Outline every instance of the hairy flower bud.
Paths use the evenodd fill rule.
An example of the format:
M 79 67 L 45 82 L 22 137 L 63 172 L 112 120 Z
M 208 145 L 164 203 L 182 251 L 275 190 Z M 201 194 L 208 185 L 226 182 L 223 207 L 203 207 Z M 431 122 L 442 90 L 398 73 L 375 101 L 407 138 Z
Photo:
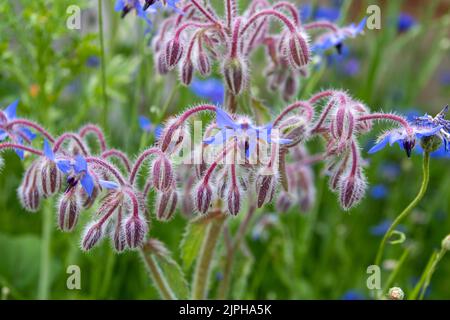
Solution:
M 130 248 L 136 248 L 141 247 L 143 243 L 148 230 L 147 229 L 147 225 L 144 219 L 138 215 L 131 215 L 124 221 L 125 236 L 127 244 Z
M 247 67 L 245 62 L 240 59 L 236 58 L 226 59 L 222 68 L 225 81 L 226 85 L 233 95 L 239 95 L 243 90 L 247 83 Z
M 241 208 L 241 193 L 237 185 L 230 187 L 227 192 L 227 204 L 228 210 L 232 215 L 236 216 L 239 212 Z
M 279 127 L 281 134 L 283 138 L 293 141 L 285 145 L 288 146 L 296 145 L 307 138 L 309 134 L 308 127 L 308 123 L 304 116 L 293 116 L 283 120 Z
M 166 60 L 166 64 L 170 71 L 180 60 L 182 56 L 184 48 L 180 41 L 177 37 L 174 37 L 174 38 L 168 41 L 166 45 L 165 56 Z
M 80 211 L 81 205 L 79 196 L 75 189 L 73 189 L 67 193 L 64 193 L 60 198 L 58 208 L 58 226 L 60 230 L 65 231 L 72 231 L 77 223 Z
M 157 70 L 160 75 L 164 75 L 168 73 L 169 69 L 167 65 L 166 58 L 164 54 L 160 53 L 156 58 L 157 59 L 156 62 Z
M 182 64 L 180 65 L 180 69 L 181 81 L 184 85 L 188 86 L 192 83 L 194 69 L 193 64 L 191 60 L 186 58 Z
M 342 143 L 343 142 L 349 141 L 352 137 L 354 131 L 355 123 L 354 117 L 351 110 L 345 105 L 341 105 L 337 110 L 335 116 L 331 119 L 330 129 L 331 133 L 334 138 Z
M 103 235 L 102 224 L 98 222 L 94 222 L 92 223 L 86 227 L 84 234 L 82 238 L 81 246 L 84 251 L 88 251 L 98 244 L 99 240 L 101 239 Z
M 310 50 L 306 38 L 306 36 L 300 33 L 292 33 L 286 38 L 285 43 L 285 48 L 284 48 L 286 56 L 290 64 L 295 68 L 300 68 L 308 64 L 310 57 Z
M 119 207 L 118 210 L 117 217 L 115 225 L 114 230 L 111 234 L 111 241 L 114 248 L 117 252 L 122 252 L 126 249 L 127 243 L 126 245 L 125 232 L 122 222 L 122 207 Z
M 58 169 L 55 162 L 48 160 L 43 160 L 38 171 L 38 178 L 37 176 L 38 186 L 40 191 L 44 197 L 49 197 L 60 191 L 62 183 L 62 174 Z
M 257 204 L 260 209 L 263 205 L 272 201 L 275 191 L 278 179 L 277 175 L 273 173 L 269 172 L 266 174 L 263 168 L 262 172 L 258 173 L 256 178 L 256 182 Z
M 208 211 L 212 201 L 212 198 L 213 194 L 212 189 L 210 185 L 202 181 L 198 186 L 195 191 L 195 199 L 196 209 L 200 212 L 204 214 L 206 214 Z
M 37 183 L 37 177 L 39 164 L 35 160 L 27 170 L 24 175 L 22 182 L 18 190 L 18 195 L 22 205 L 27 211 L 32 212 L 36 212 L 39 210 L 41 199 L 41 195 L 38 188 Z
M 286 79 L 284 82 L 283 91 L 283 98 L 285 101 L 289 101 L 297 92 L 298 88 L 298 82 L 297 77 L 293 76 L 295 75 L 290 74 Z
M 160 154 L 154 161 L 152 165 L 152 177 L 153 185 L 157 190 L 161 191 L 165 191 L 171 188 L 173 184 L 174 180 L 174 175 L 172 165 L 169 159 L 163 154 Z
M 201 75 L 205 77 L 209 76 L 211 72 L 211 67 L 210 60 L 207 54 L 202 51 L 198 54 L 196 61 L 196 66 Z
M 285 191 L 284 191 L 279 194 L 276 205 L 277 212 L 285 213 L 286 212 L 292 207 L 293 203 L 292 195 Z
M 339 191 L 339 197 L 341 206 L 344 210 L 348 210 L 358 204 L 363 197 L 365 193 L 366 185 L 365 179 L 362 173 L 359 172 L 353 175 L 351 173 L 343 177 L 340 182 Z
M 176 189 L 171 189 L 157 195 L 156 203 L 155 208 L 156 206 L 156 218 L 161 221 L 167 221 L 172 218 L 176 208 L 178 199 L 178 195 Z

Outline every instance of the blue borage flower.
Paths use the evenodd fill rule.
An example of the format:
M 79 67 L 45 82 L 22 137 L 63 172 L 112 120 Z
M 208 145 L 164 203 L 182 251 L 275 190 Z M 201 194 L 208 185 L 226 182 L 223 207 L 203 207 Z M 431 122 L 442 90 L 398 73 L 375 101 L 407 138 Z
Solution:
M 450 121 L 444 120 L 449 108 L 447 105 L 437 116 L 433 117 L 427 115 L 420 117 L 415 117 L 409 121 L 411 124 L 412 133 L 409 135 L 404 127 L 390 130 L 386 132 L 378 138 L 376 143 L 369 151 L 370 154 L 378 151 L 384 148 L 387 144 L 392 145 L 397 142 L 404 149 L 409 157 L 416 144 L 416 140 L 426 137 L 435 136 L 439 137 L 443 142 L 445 150 L 448 150 L 448 143 L 450 136 Z
M 83 156 L 79 155 L 76 156 L 75 159 L 61 159 L 56 157 L 51 147 L 50 143 L 46 140 L 44 140 L 44 154 L 47 159 L 54 162 L 59 170 L 68 176 L 67 180 L 68 186 L 66 192 L 67 192 L 76 186 L 79 182 L 89 197 L 91 197 L 95 186 L 94 178 L 89 171 L 86 160 Z M 106 189 L 116 189 L 120 186 L 117 183 L 110 181 L 99 179 L 98 178 L 98 182 L 100 186 Z
M 388 189 L 385 185 L 381 184 L 371 186 L 370 195 L 373 199 L 385 199 L 388 194 Z
M 36 136 L 32 131 L 27 128 L 21 127 L 12 130 L 12 132 L 7 132 L 0 129 L 0 142 L 4 141 L 5 139 L 10 138 L 13 142 L 18 144 L 23 145 L 25 139 L 29 141 L 35 140 Z M 0 126 L 7 126 L 9 122 L 13 121 L 17 118 L 16 114 L 19 101 L 20 100 L 16 100 L 8 106 L 3 110 L 0 110 Z M 24 158 L 24 151 L 17 149 L 15 151 L 18 156 L 23 160 Z
M 153 132 L 155 136 L 155 138 L 159 138 L 162 132 L 163 128 L 161 125 L 154 125 L 148 118 L 144 116 L 140 116 L 139 119 L 139 124 L 142 130 L 149 133 Z
M 138 17 L 139 17 L 146 21 L 150 27 L 152 23 L 148 16 L 149 13 L 155 13 L 158 9 L 165 8 L 169 8 L 175 11 L 180 14 L 183 12 L 176 6 L 180 0 L 117 0 L 115 6 L 115 11 L 121 12 L 124 18 L 130 11 L 135 10 Z
M 224 91 L 225 93 L 223 82 L 215 78 L 211 78 L 204 80 L 194 79 L 189 87 L 192 92 L 199 97 L 210 100 L 213 104 L 221 105 L 223 104 L 224 96 Z
M 406 32 L 408 31 L 417 24 L 417 22 L 415 18 L 409 14 L 407 13 L 401 12 L 398 17 L 397 22 L 397 28 L 398 32 Z
M 336 47 L 340 53 L 344 40 L 348 38 L 354 38 L 359 34 L 363 33 L 366 23 L 367 18 L 365 16 L 358 25 L 352 24 L 348 26 L 341 28 L 335 32 L 328 32 L 318 38 L 312 45 L 311 50 L 316 53 L 321 53 L 331 48 Z
M 278 138 L 277 140 L 272 140 L 272 124 L 268 124 L 263 126 L 258 127 L 253 125 L 247 120 L 243 120 L 238 122 L 233 120 L 225 111 L 220 108 L 216 108 L 216 122 L 217 126 L 220 130 L 217 134 L 204 140 L 204 143 L 208 145 L 223 145 L 232 138 L 236 138 L 241 141 L 247 139 L 248 139 L 248 149 L 247 146 L 245 152 L 247 159 L 252 153 L 259 142 L 271 143 L 272 142 L 282 144 L 287 144 L 293 142 L 289 139 Z

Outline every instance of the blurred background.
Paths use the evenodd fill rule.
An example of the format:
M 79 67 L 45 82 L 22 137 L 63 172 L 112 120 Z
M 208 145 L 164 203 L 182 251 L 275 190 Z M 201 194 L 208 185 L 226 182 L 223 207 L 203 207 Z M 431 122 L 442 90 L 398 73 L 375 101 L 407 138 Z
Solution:
M 103 1 L 105 40 L 106 89 L 109 108 L 108 114 L 102 114 L 101 67 L 97 0 L 8 0 L 0 2 L 0 109 L 20 97 L 18 114 L 40 122 L 55 135 L 90 122 L 103 124 L 111 145 L 132 155 L 153 142 L 153 133 L 141 130 L 138 116 L 145 116 L 157 125 L 168 116 L 196 103 L 206 101 L 221 102 L 221 87 L 199 79 L 189 88 L 179 86 L 176 72 L 162 78 L 154 72 L 152 52 L 149 44 L 161 18 L 154 16 L 152 29 L 132 14 L 122 19 L 114 9 L 114 0 Z M 321 174 L 321 165 L 315 166 L 317 195 L 315 209 L 306 213 L 295 207 L 288 213 L 279 214 L 273 206 L 259 211 L 236 266 L 232 297 L 246 299 L 370 299 L 366 286 L 367 266 L 372 265 L 380 239 L 392 220 L 418 192 L 421 174 L 421 157 L 417 154 L 409 160 L 397 146 L 369 156 L 366 152 L 376 136 L 369 135 L 363 143 L 363 156 L 370 162 L 367 171 L 370 188 L 361 205 L 347 213 L 342 211 Z M 328 18 L 341 25 L 361 21 L 369 5 L 376 4 L 381 8 L 382 25 L 380 30 L 366 30 L 364 35 L 347 41 L 341 56 L 332 51 L 311 69 L 310 78 L 302 79 L 297 99 L 302 99 L 321 89 L 334 87 L 346 90 L 375 110 L 394 111 L 405 114 L 435 114 L 450 102 L 450 0 L 330 1 L 293 1 L 301 8 L 309 7 L 309 19 Z M 29 214 L 22 209 L 16 195 L 28 158 L 21 162 L 12 151 L 1 154 L 5 161 L 0 177 L 0 286 L 3 298 L 12 299 L 50 298 L 55 299 L 144 299 L 159 298 L 135 252 L 114 255 L 107 241 L 90 253 L 83 253 L 78 246 L 85 216 L 74 233 L 66 234 L 56 230 L 55 215 L 49 218 L 41 213 Z M 395 282 L 408 295 L 418 280 L 433 251 L 440 247 L 441 240 L 450 232 L 450 197 L 449 155 L 432 158 L 430 187 L 424 199 L 401 228 L 408 238 L 402 245 L 388 246 L 383 267 L 389 272 L 407 247 L 410 253 Z M 263 59 L 264 49 L 252 56 L 253 67 L 251 93 L 275 111 L 286 104 L 279 96 L 266 90 Z M 169 223 L 152 222 L 151 235 L 166 242 L 176 256 L 186 219 L 179 214 Z M 439 265 L 426 296 L 429 300 L 450 298 L 450 257 L 446 256 Z M 81 290 L 69 290 L 66 286 L 68 265 L 78 265 L 81 269 Z M 67 8 L 72 5 L 81 7 L 81 29 L 67 29 Z M 213 287 L 222 281 L 218 266 L 214 272 Z M 53 211 L 54 204 L 50 201 L 41 209 Z M 238 226 L 242 216 L 233 220 L 231 228 Z M 245 8 L 247 1 L 239 1 L 239 8 Z

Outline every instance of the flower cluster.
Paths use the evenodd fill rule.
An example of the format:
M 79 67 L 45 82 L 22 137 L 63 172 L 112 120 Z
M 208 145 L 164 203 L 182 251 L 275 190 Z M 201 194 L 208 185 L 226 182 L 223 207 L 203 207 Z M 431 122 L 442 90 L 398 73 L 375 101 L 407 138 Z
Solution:
M 250 66 L 249 57 L 259 47 L 266 47 L 268 87 L 274 89 L 282 88 L 282 95 L 287 101 L 294 96 L 298 88 L 298 77 L 308 75 L 308 65 L 314 52 L 318 54 L 331 47 L 341 48 L 344 39 L 354 37 L 362 32 L 365 26 L 365 19 L 357 26 L 353 25 L 341 28 L 329 21 L 321 20 L 302 24 L 298 9 L 292 4 L 286 1 L 282 1 L 272 4 L 267 1 L 255 0 L 251 1 L 247 9 L 241 14 L 237 10 L 235 0 L 224 0 L 225 16 L 220 18 L 209 3 L 196 0 L 180 2 L 181 13 L 164 19 L 153 42 L 156 70 L 163 75 L 178 66 L 181 81 L 186 85 L 191 84 L 195 70 L 203 77 L 210 75 L 214 62 L 219 62 L 228 93 L 235 96 L 243 92 L 250 82 Z M 270 26 L 272 19 L 281 22 L 283 28 L 275 33 Z M 310 40 L 309 33 L 315 30 L 326 30 L 324 34 L 319 34 L 316 40 Z

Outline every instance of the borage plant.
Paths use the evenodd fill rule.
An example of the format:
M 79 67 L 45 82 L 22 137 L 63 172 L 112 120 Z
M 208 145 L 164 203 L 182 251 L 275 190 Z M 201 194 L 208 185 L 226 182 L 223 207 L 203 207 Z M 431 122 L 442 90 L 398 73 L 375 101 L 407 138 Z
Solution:
M 139 250 L 161 297 L 167 299 L 193 298 L 202 299 L 209 297 L 209 280 L 214 259 L 219 255 L 217 243 L 223 238 L 226 251 L 222 273 L 223 278 L 217 292 L 218 298 L 228 298 L 235 257 L 257 210 L 275 201 L 280 211 L 285 211 L 297 203 L 303 211 L 308 211 L 315 201 L 315 184 L 312 166 L 320 162 L 324 163 L 330 189 L 338 195 L 340 206 L 346 211 L 357 205 L 365 195 L 367 186 L 361 149 L 358 141 L 361 136 L 370 132 L 374 121 L 384 120 L 398 124 L 395 128 L 383 134 L 371 151 L 376 152 L 387 144 L 399 143 L 409 156 L 420 139 L 424 153 L 424 181 L 419 195 L 398 218 L 386 234 L 377 257 L 379 263 L 385 244 L 397 225 L 421 199 L 427 187 L 429 155 L 443 141 L 447 147 L 450 126 L 444 118 L 446 110 L 435 117 L 420 117 L 411 122 L 398 115 L 387 113 L 371 113 L 368 107 L 343 90 L 325 90 L 312 95 L 309 99 L 286 104 L 270 123 L 263 124 L 240 112 L 239 96 L 249 85 L 251 72 L 250 55 L 257 47 L 267 47 L 269 86 L 280 91 L 281 95 L 288 100 L 296 95 L 298 76 L 308 76 L 308 67 L 312 56 L 334 47 L 340 50 L 343 40 L 361 33 L 366 22 L 341 28 L 326 20 L 302 24 L 296 6 L 284 1 L 272 4 L 264 0 L 253 0 L 243 15 L 238 14 L 234 0 L 225 0 L 225 17 L 219 17 L 207 1 L 119 1 L 115 9 L 123 11 L 123 17 L 134 8 L 141 18 L 156 4 L 176 7 L 175 11 L 163 21 L 153 42 L 157 69 L 163 75 L 178 66 L 182 83 L 189 85 L 196 70 L 203 76 L 209 75 L 214 61 L 220 62 L 223 79 L 227 89 L 225 106 L 203 104 L 190 108 L 166 121 L 156 143 L 133 159 L 120 150 L 108 148 L 102 129 L 95 125 L 86 125 L 77 132 L 68 132 L 55 136 L 33 121 L 16 117 L 17 101 L 0 113 L 0 150 L 13 149 L 21 156 L 33 155 L 34 159 L 29 163 L 18 192 L 23 207 L 31 212 L 37 212 L 43 199 L 59 197 L 56 215 L 59 228 L 63 231 L 73 231 L 81 213 L 93 207 L 96 211 L 81 238 L 81 246 L 86 252 L 108 237 L 115 251 Z M 183 272 L 164 243 L 148 236 L 151 218 L 163 221 L 171 220 L 178 207 L 190 218 L 182 244 L 183 263 L 188 267 L 197 261 L 189 285 Z M 324 147 L 321 153 L 309 154 L 307 142 L 315 137 L 322 138 Z M 234 237 L 226 226 L 232 218 L 245 214 Z M 201 121 L 191 121 L 201 113 L 209 113 L 215 116 L 204 128 Z M 88 134 L 96 137 L 100 152 L 92 152 L 87 139 Z M 275 34 L 270 24 L 273 19 L 280 21 L 284 27 Z M 315 29 L 326 31 L 313 40 L 308 33 Z

